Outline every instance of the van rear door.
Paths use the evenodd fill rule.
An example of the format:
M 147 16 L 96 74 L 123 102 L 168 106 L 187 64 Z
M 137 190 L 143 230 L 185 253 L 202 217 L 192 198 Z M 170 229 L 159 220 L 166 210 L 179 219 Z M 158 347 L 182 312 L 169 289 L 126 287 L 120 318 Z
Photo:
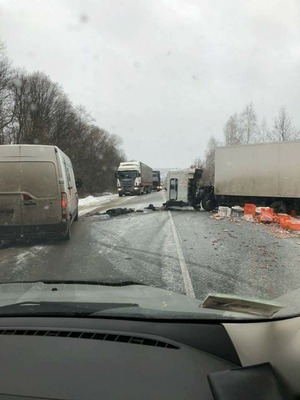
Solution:
M 23 230 L 23 234 L 36 233 L 46 225 L 57 224 L 61 222 L 61 202 L 57 169 L 55 163 L 51 161 L 21 161 L 21 186 L 22 192 L 21 207 Z M 50 225 L 48 229 L 52 229 Z
M 6 160 L 0 162 L 0 231 L 1 237 L 19 237 L 21 233 L 22 218 L 21 213 L 20 171 L 20 167 L 18 149 L 16 149 L 16 154 L 10 154 L 10 161 Z

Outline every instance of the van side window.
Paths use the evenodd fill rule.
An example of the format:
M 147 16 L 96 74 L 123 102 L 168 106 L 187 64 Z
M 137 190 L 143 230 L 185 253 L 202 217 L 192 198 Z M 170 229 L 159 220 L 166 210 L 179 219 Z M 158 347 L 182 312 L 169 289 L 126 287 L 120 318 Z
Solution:
M 68 183 L 69 188 L 70 187 L 72 187 L 72 181 L 71 177 L 70 170 L 69 166 L 64 162 L 65 169 Z

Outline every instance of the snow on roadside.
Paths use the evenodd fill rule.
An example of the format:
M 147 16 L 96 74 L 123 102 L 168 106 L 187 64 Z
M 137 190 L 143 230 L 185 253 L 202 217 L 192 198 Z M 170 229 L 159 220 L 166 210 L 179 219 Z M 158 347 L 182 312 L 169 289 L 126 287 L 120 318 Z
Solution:
M 91 196 L 89 196 L 85 197 L 87 198 L 79 199 L 79 215 L 82 215 L 93 210 L 94 209 L 101 206 L 109 204 L 109 203 L 118 198 L 118 194 L 109 194 L 97 197 Z

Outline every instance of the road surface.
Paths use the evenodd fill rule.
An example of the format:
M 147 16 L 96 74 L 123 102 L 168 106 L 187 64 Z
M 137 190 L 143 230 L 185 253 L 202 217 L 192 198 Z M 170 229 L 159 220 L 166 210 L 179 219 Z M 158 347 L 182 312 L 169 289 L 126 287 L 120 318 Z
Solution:
M 160 192 L 142 196 L 115 198 L 111 203 L 100 207 L 98 211 L 103 212 L 110 207 L 128 207 L 143 211 L 106 219 L 101 215 L 90 216 L 81 209 L 79 221 L 72 225 L 72 237 L 70 241 L 52 242 L 43 241 L 27 244 L 12 244 L 2 247 L 0 251 L 0 281 L 67 280 L 136 281 L 144 284 L 167 289 L 201 299 L 205 298 L 208 293 L 227 293 L 264 299 L 274 299 L 298 288 L 300 275 L 300 238 L 296 235 L 284 235 L 276 227 L 246 222 L 240 219 L 232 219 L 216 220 L 215 214 L 198 211 L 158 211 L 144 210 L 150 203 L 160 207 L 165 200 L 166 193 Z

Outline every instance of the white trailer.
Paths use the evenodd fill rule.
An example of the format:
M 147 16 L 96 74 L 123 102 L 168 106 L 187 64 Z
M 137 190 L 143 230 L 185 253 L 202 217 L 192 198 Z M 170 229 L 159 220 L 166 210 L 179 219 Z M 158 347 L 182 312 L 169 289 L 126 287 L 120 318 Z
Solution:
M 126 195 L 140 195 L 146 193 L 150 193 L 152 190 L 153 181 L 152 180 L 152 168 L 141 162 L 137 161 L 132 161 L 128 162 L 121 162 L 116 173 L 117 183 L 117 188 L 119 196 Z
M 296 209 L 299 213 L 300 191 L 300 141 L 292 141 L 294 142 L 265 143 L 235 146 L 217 148 L 215 154 L 215 179 L 213 192 L 208 193 L 203 197 L 202 202 L 203 207 L 209 210 L 217 204 L 221 205 L 232 205 L 250 202 L 260 205 L 270 206 L 278 212 L 286 212 L 287 209 Z

